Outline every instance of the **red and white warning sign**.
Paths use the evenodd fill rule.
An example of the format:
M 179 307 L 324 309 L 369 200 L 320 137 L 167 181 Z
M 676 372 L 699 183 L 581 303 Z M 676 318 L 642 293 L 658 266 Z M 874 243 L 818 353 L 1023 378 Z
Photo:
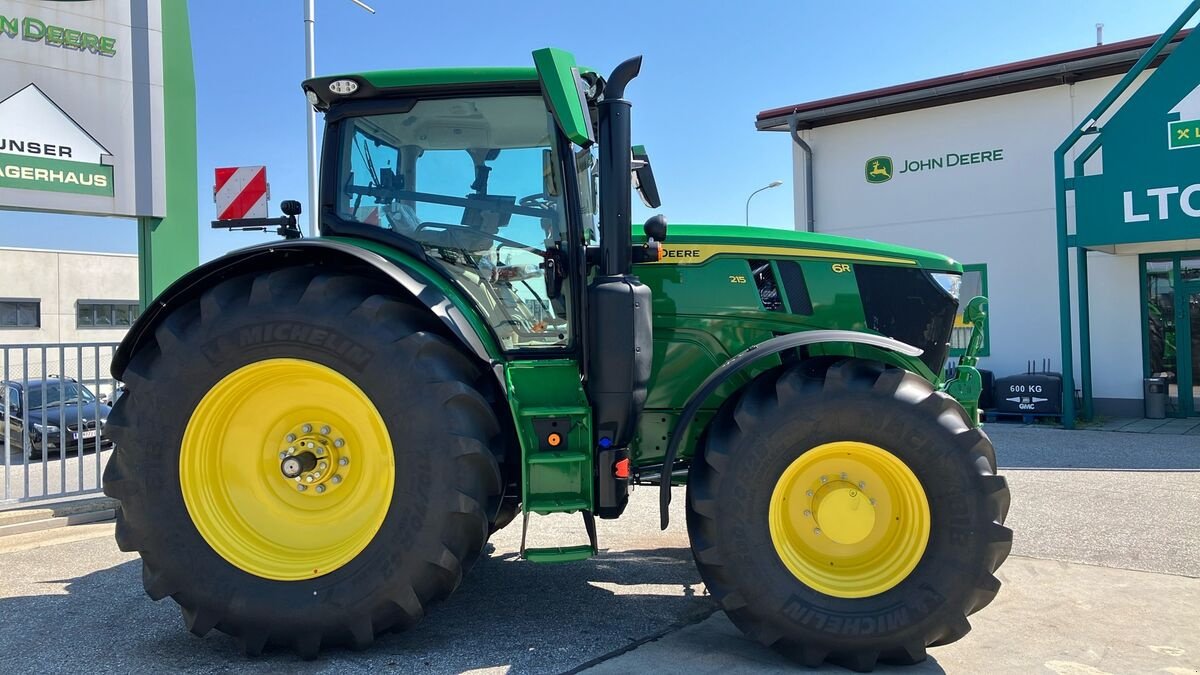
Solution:
M 247 218 L 268 218 L 268 207 L 269 189 L 266 178 L 265 166 L 215 168 L 214 198 L 218 220 L 229 220 Z

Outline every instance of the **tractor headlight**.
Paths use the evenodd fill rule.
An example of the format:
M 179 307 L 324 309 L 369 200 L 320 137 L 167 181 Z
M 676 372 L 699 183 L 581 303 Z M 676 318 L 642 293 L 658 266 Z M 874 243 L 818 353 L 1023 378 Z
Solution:
M 962 279 L 960 274 L 954 273 L 946 273 L 939 272 L 930 274 L 931 277 L 943 290 L 957 301 L 959 299 L 961 283 Z

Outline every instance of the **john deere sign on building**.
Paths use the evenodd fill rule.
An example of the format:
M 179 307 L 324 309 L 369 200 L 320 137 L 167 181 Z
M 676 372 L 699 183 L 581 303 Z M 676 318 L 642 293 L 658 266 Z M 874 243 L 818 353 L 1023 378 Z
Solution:
M 164 176 L 165 172 L 162 13 L 159 0 L 100 0 L 42 1 L 0 0 L 0 206 L 22 209 L 121 216 L 162 218 L 165 214 Z
M 195 89 L 187 0 L 0 0 L 0 209 L 124 217 L 137 219 L 141 300 L 147 301 L 198 262 L 198 214 Z M 122 227 L 120 222 L 106 221 L 102 227 Z

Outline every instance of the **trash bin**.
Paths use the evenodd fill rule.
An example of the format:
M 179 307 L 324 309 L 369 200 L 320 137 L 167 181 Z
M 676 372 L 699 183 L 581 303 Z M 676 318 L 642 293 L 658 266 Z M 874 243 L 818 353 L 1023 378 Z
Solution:
M 1144 409 L 1145 417 L 1149 419 L 1165 419 L 1166 411 L 1168 395 L 1166 378 L 1160 377 L 1149 377 L 1144 379 Z

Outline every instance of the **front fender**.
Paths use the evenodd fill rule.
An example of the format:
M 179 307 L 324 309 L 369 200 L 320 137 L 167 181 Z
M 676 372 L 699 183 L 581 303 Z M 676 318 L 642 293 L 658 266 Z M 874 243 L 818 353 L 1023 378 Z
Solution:
M 680 444 L 687 435 L 688 429 L 696 414 L 707 399 L 729 378 L 762 359 L 796 347 L 823 345 L 862 345 L 899 355 L 912 362 L 924 352 L 920 348 L 883 336 L 847 330 L 814 330 L 778 336 L 748 348 L 727 361 L 709 375 L 689 398 L 677 421 L 664 456 L 660 484 L 660 526 L 665 530 L 669 523 L 669 506 L 671 498 L 671 475 Z
M 381 277 L 392 282 L 398 291 L 413 298 L 431 311 L 467 351 L 489 364 L 500 355 L 497 345 L 465 301 L 454 293 L 448 282 L 435 276 L 435 272 L 400 252 L 377 252 L 340 240 L 317 238 L 272 243 L 240 249 L 200 266 L 181 277 L 149 304 L 116 350 L 110 367 L 113 377 L 120 380 L 132 356 L 172 309 L 190 301 L 219 281 L 249 271 L 267 271 L 295 265 L 314 263 L 365 266 Z

